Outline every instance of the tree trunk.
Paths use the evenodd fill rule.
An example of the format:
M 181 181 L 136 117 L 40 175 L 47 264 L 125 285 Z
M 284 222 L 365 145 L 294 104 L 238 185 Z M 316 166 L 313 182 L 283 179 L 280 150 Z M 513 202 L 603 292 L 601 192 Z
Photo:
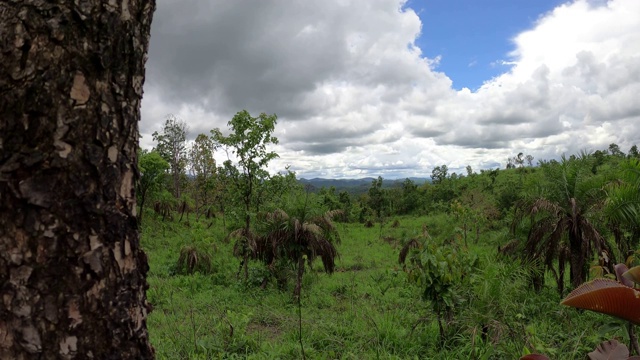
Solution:
M 146 300 L 148 261 L 139 244 L 134 185 L 138 178 L 136 155 L 144 70 L 152 15 L 155 5 L 154 0 L 101 1 L 4 0 L 0 5 L 0 208 L 0 359 L 153 359 L 153 350 L 148 340 L 146 317 L 150 307 Z
M 581 237 L 579 233 L 577 234 L 572 231 L 569 232 L 570 252 L 570 279 L 573 290 L 574 289 L 581 285 L 586 279 L 585 266 L 586 261 L 585 256 L 585 251 L 583 251 L 582 241 Z
M 140 193 L 138 197 L 140 200 L 138 219 L 138 225 L 141 226 L 142 222 L 143 215 L 144 209 L 144 205 L 146 197 L 147 189 L 141 189 Z
M 298 301 L 300 301 L 302 282 L 304 271 L 304 258 L 301 254 L 298 258 L 297 270 L 296 283 L 294 290 L 294 298 Z

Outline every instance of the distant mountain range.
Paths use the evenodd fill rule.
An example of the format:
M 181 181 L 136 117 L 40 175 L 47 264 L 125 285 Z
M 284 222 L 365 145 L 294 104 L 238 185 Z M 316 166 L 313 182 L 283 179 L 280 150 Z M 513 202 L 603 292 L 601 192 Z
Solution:
M 365 178 L 351 179 L 334 179 L 316 178 L 310 179 L 300 178 L 298 181 L 302 184 L 311 186 L 311 191 L 317 191 L 324 187 L 325 188 L 335 187 L 337 193 L 342 191 L 346 191 L 352 194 L 357 194 L 366 193 L 370 187 L 372 183 L 376 178 L 370 177 Z M 383 179 L 383 188 L 388 188 L 399 187 L 405 181 L 404 177 L 403 179 Z M 418 185 L 421 185 L 426 182 L 431 182 L 431 178 L 420 178 L 410 177 L 409 179 Z

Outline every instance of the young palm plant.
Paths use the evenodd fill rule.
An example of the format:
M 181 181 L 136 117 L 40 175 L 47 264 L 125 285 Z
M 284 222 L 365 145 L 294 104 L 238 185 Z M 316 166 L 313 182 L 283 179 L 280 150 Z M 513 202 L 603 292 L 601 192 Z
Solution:
M 588 259 L 595 253 L 599 254 L 608 247 L 593 218 L 594 213 L 604 199 L 603 182 L 601 177 L 591 174 L 589 165 L 590 159 L 586 153 L 575 159 L 562 158 L 559 164 L 548 164 L 543 167 L 548 185 L 540 192 L 519 205 L 516 221 L 522 221 L 527 214 L 531 222 L 530 229 L 525 246 L 527 254 L 533 259 L 541 260 L 555 273 L 559 291 L 563 291 L 564 266 L 565 261 L 569 263 L 571 284 L 575 289 L 586 280 Z M 559 260 L 558 272 L 554 270 L 553 266 L 555 259 Z
M 335 260 L 338 255 L 335 245 L 340 239 L 332 219 L 343 212 L 339 210 L 332 210 L 318 216 L 310 216 L 306 211 L 302 211 L 301 216 L 289 216 L 285 211 L 278 209 L 265 215 L 261 231 L 262 235 L 256 239 L 256 250 L 253 257 L 262 261 L 274 272 L 278 262 L 283 261 L 295 267 L 297 272 L 294 296 L 297 300 L 300 295 L 306 259 L 310 265 L 318 256 L 322 261 L 326 273 L 332 274 L 335 268 Z
M 238 278 L 244 268 L 244 279 L 247 280 L 248 276 L 248 260 L 251 258 L 256 258 L 258 251 L 258 247 L 257 236 L 250 228 L 242 227 L 230 233 L 227 237 L 226 242 L 230 239 L 235 239 L 236 241 L 233 248 L 233 255 L 242 259 L 240 265 L 237 275 Z

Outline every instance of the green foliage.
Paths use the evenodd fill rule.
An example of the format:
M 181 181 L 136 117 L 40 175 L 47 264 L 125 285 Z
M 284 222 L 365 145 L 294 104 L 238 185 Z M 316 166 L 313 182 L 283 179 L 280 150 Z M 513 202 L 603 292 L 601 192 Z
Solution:
M 214 152 L 219 147 L 214 138 L 205 134 L 199 134 L 194 141 L 188 152 L 189 168 L 191 179 L 189 188 L 191 196 L 194 200 L 195 209 L 199 214 L 203 214 L 207 211 L 212 200 L 215 196 L 215 193 L 221 191 L 219 187 L 220 183 L 216 180 L 216 162 L 214 158 Z
M 228 176 L 233 182 L 241 201 L 244 205 L 245 227 L 248 231 L 250 224 L 250 209 L 252 205 L 260 204 L 261 198 L 255 194 L 262 194 L 256 189 L 269 177 L 266 168 L 270 161 L 279 156 L 266 148 L 271 144 L 278 144 L 278 139 L 272 135 L 277 121 L 277 116 L 262 113 L 257 117 L 253 117 L 244 109 L 237 113 L 228 123 L 231 133 L 226 137 L 217 129 L 212 130 L 213 139 L 228 149 L 236 156 L 241 172 L 236 169 L 230 160 L 224 163 Z
M 381 219 L 384 206 L 384 193 L 382 187 L 383 183 L 383 179 L 379 176 L 378 178 L 373 180 L 371 185 L 368 191 L 369 199 L 368 203 L 371 208 L 375 212 L 377 219 Z
M 444 182 L 448 175 L 448 168 L 445 164 L 440 166 L 436 166 L 432 171 L 431 179 L 432 179 L 433 184 L 440 184 Z
M 161 215 L 163 221 L 166 219 L 173 220 L 173 212 L 176 208 L 178 203 L 177 199 L 166 189 L 162 189 L 162 191 L 157 194 L 157 199 L 153 205 L 155 213 Z
M 515 221 L 523 221 L 527 216 L 530 223 L 530 229 L 526 244 L 526 252 L 531 259 L 540 260 L 555 274 L 559 293 L 563 292 L 565 262 L 569 263 L 571 283 L 573 287 L 577 287 L 587 279 L 587 264 L 593 253 L 600 254 L 604 251 L 608 254 L 612 254 L 598 228 L 594 211 L 603 200 L 604 193 L 601 189 L 604 183 L 602 176 L 595 175 L 590 171 L 592 159 L 584 153 L 578 158 L 562 158 L 561 162 L 542 165 L 546 182 L 529 195 L 528 199 L 520 203 L 519 214 Z M 554 266 L 558 258 L 557 271 Z
M 456 244 L 440 245 L 427 235 L 425 236 L 419 249 L 409 256 L 409 264 L 406 269 L 409 281 L 415 283 L 422 289 L 422 298 L 431 303 L 432 310 L 437 314 L 441 338 L 444 342 L 444 335 L 443 318 L 452 319 L 454 308 L 461 303 L 462 299 L 460 292 L 464 278 L 474 271 L 477 265 L 477 256 L 466 251 L 461 251 Z M 411 242 L 407 244 L 413 246 Z
M 414 212 L 418 207 L 419 203 L 419 198 L 418 187 L 412 180 L 407 178 L 402 184 L 402 192 L 400 206 L 398 210 L 398 214 L 410 214 Z
M 162 184 L 163 176 L 169 168 L 169 164 L 164 159 L 158 152 L 154 151 L 141 150 L 139 157 L 138 167 L 140 172 L 139 188 L 143 191 L 159 190 Z
M 142 222 L 142 214 L 145 203 L 148 198 L 155 198 L 160 190 L 163 184 L 165 172 L 169 169 L 169 165 L 159 153 L 152 151 L 141 150 L 139 154 L 138 163 L 138 168 L 140 173 L 140 177 L 137 186 L 138 200 L 140 204 L 140 211 L 139 222 Z
M 302 306 L 305 352 L 308 358 L 395 358 L 456 359 L 479 358 L 511 359 L 520 357 L 524 348 L 554 354 L 554 358 L 577 358 L 596 347 L 603 339 L 624 336 L 618 327 L 611 327 L 593 335 L 585 330 L 602 328 L 602 317 L 591 313 L 578 314 L 568 308 L 558 308 L 559 297 L 553 289 L 544 288 L 539 295 L 527 289 L 527 272 L 515 261 L 497 259 L 495 245 L 504 230 L 486 233 L 486 241 L 470 245 L 468 252 L 483 260 L 457 284 L 452 285 L 457 298 L 465 301 L 455 305 L 452 319 L 442 318 L 446 327 L 444 344 L 440 342 L 438 322 L 429 302 L 417 301 L 423 294 L 423 288 L 408 284 L 397 264 L 398 247 L 378 239 L 378 229 L 366 229 L 360 224 L 336 224 L 339 233 L 341 255 L 336 261 L 333 276 L 318 276 L 322 268 L 308 269 L 303 280 Z M 222 241 L 226 233 L 220 221 L 209 227 L 209 222 L 193 221 L 189 227 L 176 222 L 159 222 L 160 217 L 149 216 L 142 229 L 142 245 L 150 259 L 148 298 L 154 308 L 148 319 L 150 335 L 159 359 L 190 358 L 243 358 L 256 359 L 273 358 L 300 359 L 297 316 L 291 293 L 295 285 L 287 285 L 287 293 L 279 290 L 274 282 L 261 289 L 263 277 L 271 276 L 268 268 L 258 263 L 249 266 L 250 286 L 234 277 L 240 262 L 231 255 L 233 244 Z M 435 238 L 448 238 L 454 226 L 446 214 L 425 217 L 399 217 L 399 228 L 384 227 L 384 235 L 399 239 L 419 236 L 421 224 L 425 224 Z M 197 271 L 189 275 L 176 275 L 174 269 L 181 248 L 195 243 L 214 244 L 217 250 L 210 255 L 215 272 L 204 274 Z M 458 254 L 466 251 L 458 246 L 455 250 Z M 296 272 L 289 267 L 289 277 Z
M 295 199 L 303 198 L 304 190 L 302 185 L 296 180 L 296 174 L 287 168 L 285 172 L 281 172 L 271 176 L 261 185 L 262 194 L 261 199 L 264 204 L 263 208 L 267 211 L 272 211 L 279 208 L 288 208 L 292 200 Z

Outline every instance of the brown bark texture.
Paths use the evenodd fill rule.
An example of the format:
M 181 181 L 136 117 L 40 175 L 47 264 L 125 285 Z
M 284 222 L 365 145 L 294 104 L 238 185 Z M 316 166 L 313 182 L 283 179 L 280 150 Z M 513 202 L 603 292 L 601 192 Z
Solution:
M 0 8 L 0 359 L 153 359 L 146 326 L 146 315 L 150 308 L 145 296 L 147 266 L 146 256 L 140 248 L 137 228 L 134 185 L 138 178 L 136 159 L 141 96 L 154 0 L 87 0 L 77 1 L 49 0 L 1 0 Z

